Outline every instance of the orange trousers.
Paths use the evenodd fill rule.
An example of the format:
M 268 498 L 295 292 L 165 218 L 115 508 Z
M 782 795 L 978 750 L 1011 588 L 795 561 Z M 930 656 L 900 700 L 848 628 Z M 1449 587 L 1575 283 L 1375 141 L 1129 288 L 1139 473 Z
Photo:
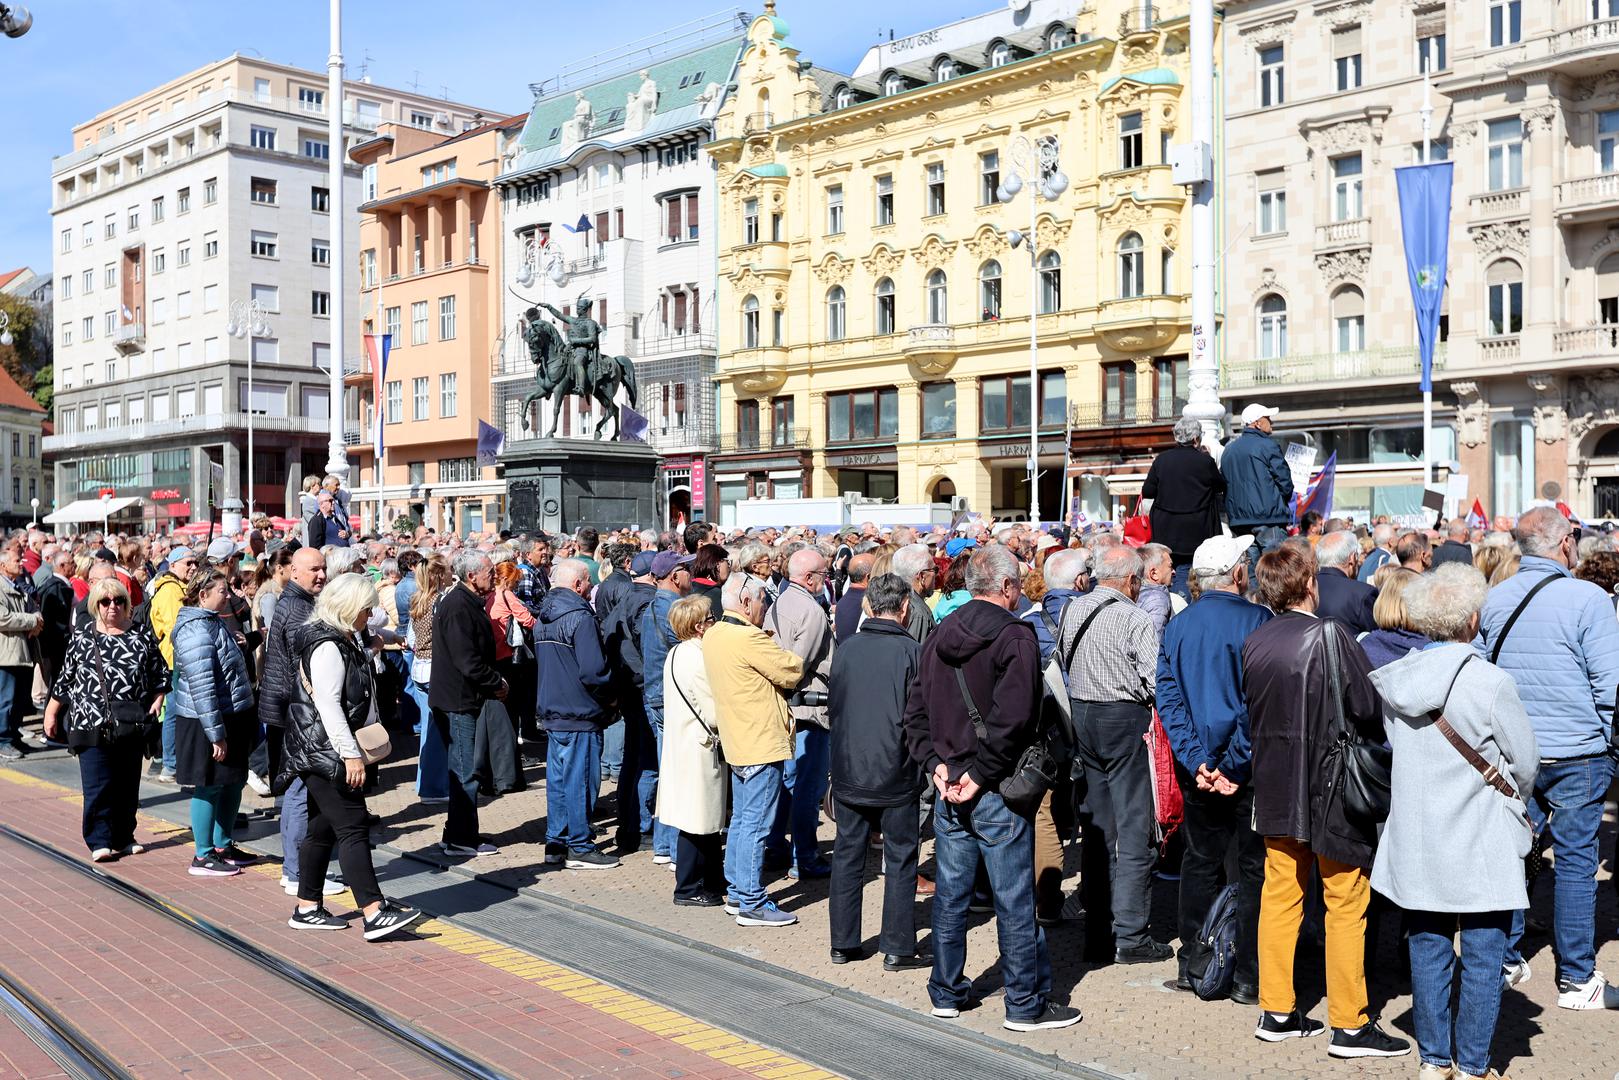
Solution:
M 1265 837 L 1267 853 L 1258 932 L 1258 949 L 1261 1009 L 1278 1014 L 1291 1013 L 1295 1007 L 1294 970 L 1296 948 L 1303 917 L 1303 905 L 1312 865 L 1319 867 L 1325 899 L 1326 975 L 1329 1021 L 1333 1028 L 1357 1029 L 1367 1022 L 1367 991 L 1364 966 L 1366 914 L 1370 897 L 1369 873 L 1363 869 L 1317 855 L 1305 844 L 1291 838 Z

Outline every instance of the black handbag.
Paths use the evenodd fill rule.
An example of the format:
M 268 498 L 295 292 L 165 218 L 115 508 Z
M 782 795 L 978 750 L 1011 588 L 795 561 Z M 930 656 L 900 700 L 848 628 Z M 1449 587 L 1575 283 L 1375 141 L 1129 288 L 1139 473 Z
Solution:
M 103 744 L 131 736 L 147 734 L 150 728 L 155 727 L 158 721 L 150 715 L 149 709 L 137 700 L 114 700 L 110 693 L 102 654 L 99 642 L 99 632 L 92 627 L 89 631 L 103 702 L 108 715 L 108 724 L 98 731 L 93 744 Z
M 1338 729 L 1337 742 L 1333 750 L 1336 758 L 1331 767 L 1334 787 L 1339 793 L 1346 816 L 1362 824 L 1379 824 L 1387 820 L 1391 804 L 1392 748 L 1378 743 L 1367 741 L 1349 727 L 1344 714 L 1342 669 L 1338 649 L 1338 637 L 1334 620 L 1326 619 L 1323 626 L 1330 694 Z
M 1066 771 L 1059 749 L 1052 744 L 1062 738 L 1055 725 L 1047 725 L 1044 731 L 1020 756 L 1011 774 L 1000 782 L 997 789 L 1004 802 L 1015 811 L 1026 815 L 1034 812 L 1046 794 L 1054 788 Z M 962 667 L 954 667 L 954 673 L 976 736 L 982 742 L 988 730 L 968 688 Z

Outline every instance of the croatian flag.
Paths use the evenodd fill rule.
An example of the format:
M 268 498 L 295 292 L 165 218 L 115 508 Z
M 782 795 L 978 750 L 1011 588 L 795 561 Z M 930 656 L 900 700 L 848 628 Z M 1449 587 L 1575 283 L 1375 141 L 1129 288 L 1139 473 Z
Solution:
M 382 462 L 384 447 L 384 393 L 387 361 L 391 348 L 391 334 L 376 335 L 364 334 L 363 339 L 372 370 L 374 417 L 373 443 L 374 463 L 378 465 Z
M 1297 498 L 1295 519 L 1300 519 L 1307 511 L 1314 510 L 1322 514 L 1323 518 L 1331 516 L 1336 472 L 1336 452 L 1334 452 L 1315 476 L 1306 491 Z
M 1476 497 L 1471 509 L 1467 515 L 1466 520 L 1470 529 L 1482 529 L 1487 527 L 1488 521 L 1480 500 Z

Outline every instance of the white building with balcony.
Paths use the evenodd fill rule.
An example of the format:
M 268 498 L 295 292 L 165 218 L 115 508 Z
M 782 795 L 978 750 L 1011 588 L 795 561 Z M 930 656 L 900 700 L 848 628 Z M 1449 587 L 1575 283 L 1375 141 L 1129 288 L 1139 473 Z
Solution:
M 1336 450 L 1339 464 L 1335 506 L 1364 520 L 1375 513 L 1420 516 L 1421 416 L 1414 329 L 1394 168 L 1423 161 L 1423 72 L 1432 78 L 1431 156 L 1455 163 L 1447 293 L 1435 370 L 1435 458 L 1454 462 L 1489 515 L 1515 515 L 1552 483 L 1582 516 L 1619 517 L 1619 30 L 1619 4 L 1606 0 L 1442 0 L 1371 4 L 1362 0 L 1234 0 L 1225 6 L 1224 111 L 1223 368 L 1221 390 L 1234 412 L 1252 400 L 1282 408 L 1277 432 L 1316 444 L 1319 462 Z
M 327 75 L 234 55 L 185 75 L 73 128 L 71 151 L 53 160 L 56 433 L 44 445 L 53 458 L 59 507 L 106 493 L 140 499 L 124 513 L 160 528 L 206 516 L 212 463 L 224 468 L 224 497 L 236 497 L 270 513 L 286 512 L 304 475 L 324 471 L 329 423 L 330 263 L 356 247 L 361 198 L 359 165 L 346 172 L 344 236 L 339 246 L 329 215 Z M 345 121 L 351 146 L 387 120 L 443 132 L 465 131 L 483 115 L 471 107 L 352 81 L 345 90 Z M 231 302 L 251 300 L 266 310 L 270 336 L 238 339 L 227 333 Z M 344 311 L 358 312 L 358 274 L 350 276 Z M 250 415 L 254 437 L 252 471 L 246 456 Z
M 603 352 L 634 359 L 639 392 L 636 408 L 650 421 L 646 440 L 663 455 L 660 494 L 667 525 L 705 515 L 707 455 L 714 451 L 714 335 L 715 197 L 714 165 L 701 148 L 712 138 L 712 122 L 733 79 L 743 37 L 732 15 L 692 22 L 581 62 L 534 88 L 536 101 L 499 177 L 504 229 L 504 331 L 493 396 L 498 423 L 512 440 L 524 438 L 520 409 L 535 374 L 518 326 L 528 308 L 542 302 L 571 314 L 588 298 L 592 317 L 604 327 Z M 599 418 L 598 405 L 570 398 L 553 428 L 551 403 L 535 406 L 536 432 L 588 438 Z

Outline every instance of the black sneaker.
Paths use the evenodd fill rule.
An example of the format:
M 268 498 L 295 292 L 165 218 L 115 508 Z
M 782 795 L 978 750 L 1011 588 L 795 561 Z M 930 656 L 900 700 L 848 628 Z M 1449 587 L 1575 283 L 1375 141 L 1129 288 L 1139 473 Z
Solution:
M 564 865 L 566 869 L 591 870 L 599 870 L 619 867 L 620 863 L 619 859 L 595 849 L 590 849 L 582 852 L 570 852 L 566 855 Z
M 1291 1014 L 1279 1019 L 1267 1011 L 1262 1012 L 1260 1021 L 1255 1030 L 1255 1037 L 1268 1042 L 1278 1042 L 1294 1038 L 1315 1037 L 1324 1031 L 1324 1025 L 1307 1017 L 1301 1011 L 1295 1010 Z
M 1048 1001 L 1043 1012 L 1031 1020 L 1015 1020 L 1008 1018 L 1003 1023 L 1004 1029 L 1021 1032 L 1026 1032 L 1069 1027 L 1081 1021 L 1082 1017 L 1080 1010 Z
M 1341 1058 L 1380 1057 L 1395 1057 L 1410 1054 L 1410 1041 L 1385 1033 L 1374 1018 L 1352 1034 L 1346 1029 L 1333 1028 L 1328 1050 L 1330 1056 Z
M 191 876 L 210 877 L 219 877 L 234 876 L 241 873 L 240 868 L 226 862 L 219 858 L 215 852 L 211 852 L 206 856 L 198 856 L 193 858 L 188 871 Z
M 705 908 L 715 908 L 724 906 L 724 900 L 719 894 L 711 893 L 700 893 L 693 896 L 676 896 L 673 901 L 676 906 L 683 906 Z
M 564 863 L 567 853 L 566 845 L 559 843 L 547 843 L 545 846 L 544 861 L 546 865 L 560 865 Z
M 383 939 L 407 927 L 421 917 L 422 911 L 402 905 L 390 900 L 384 900 L 382 905 L 374 915 L 363 917 L 363 931 L 365 940 L 374 941 Z
M 1174 954 L 1172 947 L 1165 943 L 1152 941 L 1144 945 L 1117 949 L 1114 958 L 1115 963 L 1123 965 L 1155 963 L 1170 959 Z
M 291 928 L 298 930 L 342 930 L 348 927 L 347 922 L 334 916 L 321 905 L 307 911 L 296 908 L 288 923 Z
M 222 861 L 234 866 L 244 866 L 249 865 L 257 861 L 259 856 L 244 850 L 231 843 L 224 848 L 215 850 L 214 855 Z

